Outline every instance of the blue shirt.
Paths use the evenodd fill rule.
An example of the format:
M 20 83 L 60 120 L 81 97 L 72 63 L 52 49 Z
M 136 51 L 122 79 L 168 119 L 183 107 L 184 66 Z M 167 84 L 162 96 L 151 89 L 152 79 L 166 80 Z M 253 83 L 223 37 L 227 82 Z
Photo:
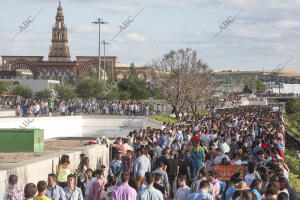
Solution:
M 227 189 L 225 196 L 226 196 L 226 200 L 230 200 L 230 199 L 234 193 L 235 192 L 235 188 L 233 187 L 231 187 Z
M 193 165 L 194 169 L 198 169 L 202 167 L 202 165 L 203 153 L 201 152 L 197 153 L 193 153 L 191 154 L 191 158 L 193 162 Z
M 210 200 L 214 200 L 213 196 L 201 190 L 190 194 L 187 196 L 187 200 L 204 200 L 202 199 Z
M 25 103 L 22 107 L 23 113 L 25 115 L 27 115 L 27 111 L 28 107 Z
M 1 191 L 0 194 L 0 200 L 3 200 L 3 197 Z
M 159 137 L 159 139 L 158 143 L 162 149 L 165 149 L 167 147 L 168 143 L 168 139 L 166 135 L 163 135 Z
M 119 177 L 121 175 L 122 171 L 122 165 L 121 161 L 119 161 L 113 160 L 111 163 L 110 167 L 112 175 L 111 173 L 110 175 L 116 176 L 114 177 Z
M 264 149 L 261 147 L 257 145 L 252 151 L 252 155 L 255 160 L 258 160 L 258 158 L 257 154 L 259 151 L 264 152 Z
M 262 196 L 256 189 L 252 189 L 251 192 L 257 196 L 258 200 L 262 200 Z
M 50 186 L 47 186 L 47 190 L 45 196 L 46 196 L 51 199 L 56 200 L 66 200 L 65 191 L 64 193 L 63 188 L 57 185 L 56 185 L 53 190 Z

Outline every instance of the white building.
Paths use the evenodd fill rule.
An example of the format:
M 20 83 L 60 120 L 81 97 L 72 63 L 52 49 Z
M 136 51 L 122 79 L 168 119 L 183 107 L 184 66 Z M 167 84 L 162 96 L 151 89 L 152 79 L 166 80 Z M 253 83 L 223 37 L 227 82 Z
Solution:
M 14 83 L 15 84 L 22 84 L 27 86 L 32 89 L 33 92 L 35 93 L 41 91 L 45 89 L 54 89 L 56 84 L 60 84 L 60 81 L 56 80 L 38 80 L 26 79 L 0 79 L 0 81 L 9 81 Z

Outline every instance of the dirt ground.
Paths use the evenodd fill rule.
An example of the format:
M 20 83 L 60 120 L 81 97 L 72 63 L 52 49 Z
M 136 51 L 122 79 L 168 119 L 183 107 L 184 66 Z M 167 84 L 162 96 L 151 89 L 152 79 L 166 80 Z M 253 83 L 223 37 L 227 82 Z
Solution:
M 76 148 L 80 147 L 84 147 L 84 145 L 90 141 L 94 141 L 95 138 L 59 138 L 61 139 L 46 140 L 44 145 L 44 151 L 39 153 L 29 152 L 6 153 L 0 153 L 0 163 L 16 163 L 27 160 L 33 159 L 35 158 L 53 154 L 62 151 Z

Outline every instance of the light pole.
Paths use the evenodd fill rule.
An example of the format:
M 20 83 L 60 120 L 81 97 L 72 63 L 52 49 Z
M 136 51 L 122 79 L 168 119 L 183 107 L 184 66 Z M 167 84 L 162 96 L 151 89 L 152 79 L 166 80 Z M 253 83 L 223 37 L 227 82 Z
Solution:
M 105 48 L 107 44 L 108 44 L 110 43 L 106 43 L 104 39 L 101 44 L 105 45 L 104 46 L 104 82 L 105 80 L 106 65 L 106 55 L 105 53 L 106 51 L 105 52 L 106 48 Z
M 96 24 L 100 25 L 99 26 L 99 39 L 98 54 L 98 80 L 102 79 L 101 78 L 101 69 L 100 71 L 101 67 L 101 62 L 100 47 L 100 28 L 101 24 L 106 24 L 108 23 L 102 20 L 104 19 L 98 18 L 97 21 L 91 23 Z

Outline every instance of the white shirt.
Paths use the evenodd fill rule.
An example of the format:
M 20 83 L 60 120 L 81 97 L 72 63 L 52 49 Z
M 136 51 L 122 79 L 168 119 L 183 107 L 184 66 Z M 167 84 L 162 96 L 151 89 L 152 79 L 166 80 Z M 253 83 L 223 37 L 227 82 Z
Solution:
M 230 161 L 229 157 L 226 155 L 220 155 L 222 156 L 217 156 L 214 161 L 214 164 L 220 164 L 223 158 L 226 158 L 228 162 L 229 161 Z
M 190 188 L 187 186 L 182 187 L 178 188 L 175 196 L 174 200 L 186 200 L 188 195 L 189 195 L 190 191 Z
M 250 187 L 252 182 L 253 182 L 253 179 L 254 181 L 256 177 L 252 174 L 247 174 L 245 177 L 245 181 L 248 187 Z

